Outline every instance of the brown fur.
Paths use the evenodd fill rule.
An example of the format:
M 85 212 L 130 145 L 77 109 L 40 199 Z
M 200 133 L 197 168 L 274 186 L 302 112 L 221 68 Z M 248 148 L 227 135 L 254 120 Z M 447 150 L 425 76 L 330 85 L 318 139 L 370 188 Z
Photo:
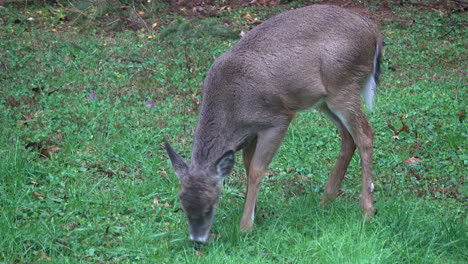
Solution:
M 182 205 L 186 210 L 193 239 L 205 243 L 207 232 L 205 222 L 197 235 L 193 235 L 192 229 L 203 224 L 191 222 L 191 218 L 197 216 L 208 207 L 215 207 L 219 197 L 222 179 L 230 173 L 234 159 L 232 152 L 243 148 L 243 160 L 247 171 L 248 183 L 245 207 L 241 222 L 241 231 L 253 228 L 253 215 L 261 181 L 295 114 L 299 111 L 316 107 L 326 113 L 338 127 L 342 137 L 342 145 L 338 160 L 327 184 L 322 204 L 337 198 L 339 188 L 355 149 L 359 148 L 362 164 L 363 185 L 361 206 L 364 215 L 369 218 L 374 214 L 372 190 L 372 160 L 373 132 L 362 109 L 360 93 L 367 80 L 377 74 L 374 63 L 381 49 L 382 41 L 378 28 L 370 20 L 341 8 L 333 6 L 314 5 L 286 12 L 268 20 L 249 32 L 229 51 L 215 61 L 205 80 L 200 115 L 195 134 L 191 165 L 186 164 L 178 154 L 168 145 L 166 147 L 174 167 L 182 182 Z M 211 226 L 212 219 L 210 215 L 205 218 Z

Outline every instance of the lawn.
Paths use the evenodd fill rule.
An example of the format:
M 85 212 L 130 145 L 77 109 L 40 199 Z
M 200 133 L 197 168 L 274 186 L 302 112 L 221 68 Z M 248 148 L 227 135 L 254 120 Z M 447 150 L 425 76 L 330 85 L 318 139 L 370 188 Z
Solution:
M 176 13 L 159 1 L 122 8 L 95 6 L 82 7 L 59 4 L 53 1 L 17 3 L 6 1 L 0 9 L 0 153 L 0 263 L 329 263 L 468 263 L 467 189 L 467 77 L 466 4 L 456 1 L 410 1 L 377 5 L 367 1 L 343 1 L 364 12 L 379 22 L 385 43 L 381 77 L 374 111 L 367 113 L 376 132 L 374 146 L 374 173 L 377 216 L 370 222 L 363 221 L 359 209 L 361 174 L 359 157 L 355 155 L 341 189 L 341 196 L 327 208 L 320 207 L 319 202 L 327 179 L 339 151 L 340 139 L 334 124 L 314 110 L 298 114 L 261 185 L 254 231 L 246 233 L 238 233 L 245 192 L 245 174 L 239 153 L 233 174 L 224 181 L 223 191 L 209 244 L 196 248 L 189 242 L 185 217 L 178 200 L 179 183 L 164 150 L 163 142 L 167 140 L 185 157 L 189 159 L 201 96 L 203 79 L 214 59 L 232 47 L 240 37 L 240 31 L 246 31 L 258 22 L 288 9 L 302 6 L 308 1 L 285 1 L 274 7 L 239 5 L 218 6 L 208 12 L 216 12 L 217 16 L 187 16 L 187 11 Z

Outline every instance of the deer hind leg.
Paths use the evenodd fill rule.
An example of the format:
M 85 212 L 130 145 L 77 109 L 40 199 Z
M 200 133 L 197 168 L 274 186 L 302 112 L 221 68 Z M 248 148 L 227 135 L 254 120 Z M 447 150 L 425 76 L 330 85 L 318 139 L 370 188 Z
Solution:
M 243 232 L 247 231 L 253 228 L 255 208 L 256 206 L 257 196 L 260 186 L 261 181 L 265 175 L 269 165 L 274 155 L 281 144 L 289 124 L 289 122 L 283 126 L 273 128 L 260 132 L 257 136 L 256 145 L 250 144 L 245 148 L 243 154 L 244 164 L 247 168 L 247 192 L 244 210 L 241 220 L 240 227 L 240 231 Z
M 323 197 L 320 203 L 322 205 L 335 200 L 338 196 L 339 192 L 339 188 L 346 173 L 348 167 L 356 148 L 356 146 L 351 135 L 341 120 L 340 120 L 325 104 L 321 106 L 320 110 L 324 113 L 336 124 L 341 135 L 342 142 L 341 143 L 341 149 L 336 163 L 332 171 L 329 179 L 327 183 L 325 188 Z
M 351 135 L 354 142 L 358 148 L 361 160 L 362 172 L 362 192 L 361 205 L 362 213 L 368 221 L 374 216 L 374 209 L 373 205 L 374 199 L 373 195 L 374 187 L 372 180 L 373 139 L 374 130 L 369 124 L 366 116 L 362 110 L 362 104 L 359 95 L 351 96 L 348 94 L 340 98 L 331 98 L 327 101 L 327 105 L 330 110 L 341 122 Z

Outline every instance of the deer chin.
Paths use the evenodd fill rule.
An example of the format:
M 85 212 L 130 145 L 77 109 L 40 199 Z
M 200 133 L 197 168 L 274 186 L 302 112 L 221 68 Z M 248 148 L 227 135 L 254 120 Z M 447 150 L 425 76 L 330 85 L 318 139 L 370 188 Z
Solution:
M 189 233 L 190 231 L 189 237 L 191 241 L 199 243 L 205 243 L 208 241 L 210 228 L 213 221 L 213 217 L 209 219 L 207 219 L 207 222 L 201 223 L 196 221 L 194 222 L 189 220 Z

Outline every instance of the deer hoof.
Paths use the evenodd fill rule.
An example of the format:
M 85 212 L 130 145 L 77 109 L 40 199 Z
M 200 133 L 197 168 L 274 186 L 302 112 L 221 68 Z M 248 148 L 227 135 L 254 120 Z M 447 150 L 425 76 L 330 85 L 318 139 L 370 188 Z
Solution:
M 363 207 L 362 210 L 362 214 L 366 221 L 368 222 L 372 220 L 374 216 L 374 210 L 373 206 L 368 206 L 370 207 Z
M 324 207 L 326 207 L 329 203 L 334 201 L 336 198 L 336 196 L 334 195 L 328 194 L 324 194 L 321 201 L 320 200 L 320 205 Z
M 254 223 L 250 222 L 245 223 L 241 222 L 240 227 L 240 229 L 239 229 L 241 233 L 243 233 L 251 231 L 253 228 L 253 224 Z

